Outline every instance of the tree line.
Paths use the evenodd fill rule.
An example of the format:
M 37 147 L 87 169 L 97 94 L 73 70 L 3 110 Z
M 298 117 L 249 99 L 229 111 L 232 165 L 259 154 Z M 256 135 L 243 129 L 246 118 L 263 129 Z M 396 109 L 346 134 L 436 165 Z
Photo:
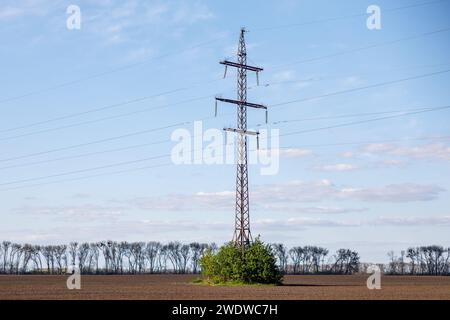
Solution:
M 0 244 L 0 274 L 65 274 L 74 268 L 78 269 L 82 274 L 139 274 L 166 273 L 183 274 L 200 272 L 199 261 L 207 248 L 215 252 L 220 248 L 214 243 L 202 243 L 194 242 L 186 244 L 176 241 L 165 243 L 155 241 L 145 242 L 127 242 L 105 241 L 90 243 L 84 243 L 72 242 L 67 245 L 43 245 L 21 244 L 4 241 Z M 340 249 L 331 254 L 328 249 L 316 246 L 297 246 L 290 248 L 278 243 L 271 246 L 280 270 L 284 274 L 352 274 L 365 271 L 366 265 L 361 263 L 359 254 L 355 251 L 348 249 Z M 446 275 L 450 274 L 450 264 L 449 260 L 450 250 L 439 246 L 428 246 L 403 250 L 398 258 L 393 252 L 389 252 L 390 264 L 380 266 L 385 273 L 392 274 L 415 274 Z
M 107 241 L 91 243 L 84 243 L 72 242 L 68 245 L 42 245 L 20 244 L 3 241 L 0 246 L 0 273 L 17 274 L 35 273 L 40 274 L 64 274 L 75 268 L 83 274 L 132 274 L 155 273 L 199 273 L 198 264 L 200 257 L 207 248 L 217 251 L 217 246 L 213 244 L 207 244 L 194 242 L 189 244 L 183 244 L 179 242 L 171 242 L 164 244 L 155 241 L 145 242 L 125 242 Z
M 430 246 L 411 247 L 406 250 L 402 250 L 398 256 L 397 256 L 393 250 L 388 253 L 389 263 L 384 266 L 384 272 L 388 274 L 405 275 L 403 274 L 418 275 L 450 275 L 450 247 L 446 248 L 436 245 L 432 245 Z

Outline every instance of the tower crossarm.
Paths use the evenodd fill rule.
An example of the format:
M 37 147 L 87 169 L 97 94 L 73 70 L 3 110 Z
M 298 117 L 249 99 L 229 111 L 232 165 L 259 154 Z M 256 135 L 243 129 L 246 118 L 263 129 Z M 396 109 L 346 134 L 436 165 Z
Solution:
M 233 132 L 248 135 L 253 135 L 253 136 L 261 134 L 258 132 L 245 130 L 232 128 L 225 128 L 222 130 L 229 132 Z
M 222 61 L 221 60 L 220 64 L 227 66 L 239 68 L 255 72 L 259 72 L 263 71 L 263 68 L 252 66 L 242 64 L 226 60 Z
M 251 103 L 249 102 L 236 100 L 232 99 L 228 99 L 216 97 L 216 101 L 220 101 L 228 103 L 230 103 L 238 105 L 244 105 L 248 107 L 255 108 L 263 109 L 267 110 L 267 106 L 265 106 L 261 104 Z

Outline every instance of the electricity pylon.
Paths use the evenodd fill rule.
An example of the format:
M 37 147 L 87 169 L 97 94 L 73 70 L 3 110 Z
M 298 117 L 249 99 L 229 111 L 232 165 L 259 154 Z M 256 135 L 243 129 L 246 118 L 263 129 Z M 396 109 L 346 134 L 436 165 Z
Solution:
M 237 62 L 233 62 L 226 60 L 220 62 L 220 64 L 225 65 L 225 78 L 228 66 L 237 68 L 237 100 L 216 97 L 216 115 L 217 113 L 217 101 L 229 103 L 237 105 L 237 128 L 224 128 L 224 131 L 237 133 L 238 137 L 237 152 L 236 196 L 235 211 L 235 227 L 233 239 L 234 244 L 243 250 L 251 243 L 252 239 L 250 228 L 249 195 L 248 186 L 247 135 L 257 136 L 259 146 L 258 132 L 247 130 L 247 107 L 262 109 L 266 110 L 266 123 L 267 121 L 267 107 L 263 105 L 247 102 L 247 71 L 251 71 L 256 73 L 257 81 L 259 84 L 259 72 L 264 70 L 261 68 L 247 65 L 247 57 L 244 33 L 247 31 L 243 28 L 241 29 L 237 56 Z

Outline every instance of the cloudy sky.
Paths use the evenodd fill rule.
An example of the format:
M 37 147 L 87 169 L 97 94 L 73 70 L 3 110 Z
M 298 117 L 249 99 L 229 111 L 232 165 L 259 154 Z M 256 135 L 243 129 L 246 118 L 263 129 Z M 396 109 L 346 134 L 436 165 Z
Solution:
M 258 88 L 254 75 L 249 74 L 248 100 L 269 105 L 269 123 L 265 125 L 263 112 L 249 110 L 249 129 L 279 130 L 279 167 L 276 175 L 261 175 L 261 164 L 250 165 L 250 194 L 252 233 L 269 242 L 283 242 L 289 246 L 315 244 L 334 250 L 345 246 L 359 251 L 364 261 L 387 261 L 386 252 L 429 243 L 450 246 L 450 114 L 449 1 L 416 0 L 376 1 L 381 10 L 381 30 L 368 30 L 366 8 L 374 2 L 363 0 L 333 1 L 320 0 L 238 1 L 132 1 L 97 0 L 83 1 L 5 0 L 0 3 L 0 205 L 0 239 L 20 242 L 49 243 L 111 239 L 121 240 L 200 241 L 223 243 L 233 234 L 235 165 L 174 165 L 169 156 L 176 143 L 170 140 L 174 130 L 185 128 L 195 136 L 193 120 L 202 120 L 203 130 L 235 125 L 235 106 L 219 104 L 218 117 L 214 118 L 214 95 L 235 98 L 236 74 L 230 69 L 225 80 L 219 60 L 234 59 L 240 27 L 247 27 L 248 63 L 263 67 Z M 73 3 L 81 8 L 81 29 L 68 30 L 66 8 Z M 265 140 L 262 149 L 271 148 L 272 140 Z

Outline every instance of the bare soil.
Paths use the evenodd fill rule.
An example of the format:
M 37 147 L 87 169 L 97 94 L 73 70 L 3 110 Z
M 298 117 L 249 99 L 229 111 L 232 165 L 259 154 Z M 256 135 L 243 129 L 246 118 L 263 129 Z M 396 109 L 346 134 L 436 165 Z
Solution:
M 340 300 L 347 299 L 441 299 L 450 300 L 450 277 L 406 276 L 383 276 L 381 282 L 382 290 L 369 290 L 366 286 L 367 275 L 339 276 L 331 275 L 309 276 L 285 276 L 283 286 L 212 286 L 193 284 L 192 280 L 198 277 L 191 275 L 168 275 L 82 276 L 81 285 L 81 290 L 68 290 L 66 286 L 67 276 L 50 276 L 28 275 L 17 276 L 1 275 L 0 280 L 0 300 L 11 299 L 45 299 L 49 300 L 58 299 L 134 299 L 167 300 L 174 299 L 197 300 L 220 299 L 246 299 L 250 300 L 277 299 L 284 300 L 293 299 L 297 300 L 314 299 Z

